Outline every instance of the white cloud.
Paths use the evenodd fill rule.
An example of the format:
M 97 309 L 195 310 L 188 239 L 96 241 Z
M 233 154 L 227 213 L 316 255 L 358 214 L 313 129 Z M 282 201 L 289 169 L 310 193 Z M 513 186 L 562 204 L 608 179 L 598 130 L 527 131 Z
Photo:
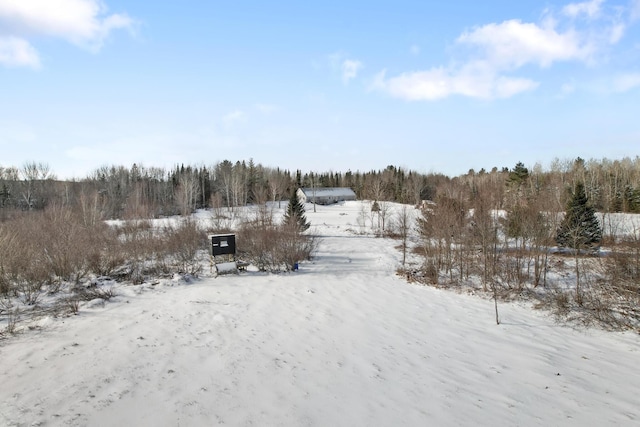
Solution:
M 23 39 L 11 36 L 7 37 L 0 37 L 0 64 L 11 67 L 23 67 L 40 68 L 40 59 L 35 49 L 31 46 L 29 42 Z
M 630 6 L 630 17 L 631 21 L 635 21 L 639 19 L 640 19 L 640 0 L 633 0 Z
M 224 123 L 229 124 L 237 122 L 246 120 L 246 114 L 241 110 L 235 110 L 223 116 L 222 119 Z
M 407 100 L 435 100 L 444 98 L 448 96 L 452 93 L 450 78 L 444 70 L 440 68 L 436 68 L 430 70 L 417 72 L 403 73 L 398 76 L 386 79 L 386 71 L 381 72 L 374 78 L 373 88 L 383 90 L 391 95 L 391 96 Z
M 118 29 L 132 30 L 135 22 L 125 14 L 107 14 L 107 9 L 103 2 L 98 0 L 0 0 L 0 26 L 6 34 L 25 41 L 33 36 L 43 36 L 60 38 L 94 52 L 98 51 L 111 32 Z M 32 54 L 35 54 L 35 49 L 31 47 Z
M 640 87 L 640 73 L 630 73 L 617 76 L 614 80 L 613 85 L 613 90 L 616 92 L 626 92 L 634 89 Z
M 492 23 L 465 30 L 455 41 L 457 47 L 464 47 L 465 57 L 450 62 L 454 65 L 435 67 L 425 70 L 402 73 L 396 76 L 387 77 L 384 73 L 379 74 L 371 87 L 406 100 L 435 100 L 457 95 L 485 99 L 506 98 L 537 88 L 539 83 L 529 78 L 510 75 L 529 66 L 547 69 L 560 62 L 579 62 L 591 66 L 597 63 L 600 57 L 623 38 L 628 25 L 628 18 L 623 15 L 630 10 L 617 7 L 604 8 L 604 0 L 594 0 L 566 5 L 559 14 L 547 9 L 539 23 L 529 23 L 514 19 L 498 23 Z M 633 7 L 640 17 L 640 0 L 632 0 Z M 563 88 L 563 95 L 570 93 L 569 88 Z M 572 18 L 587 17 L 586 21 Z
M 259 103 L 254 105 L 255 108 L 259 111 L 264 114 L 270 114 L 275 112 L 279 109 L 277 105 L 269 104 L 263 104 Z
M 342 76 L 342 80 L 344 84 L 348 84 L 349 81 L 357 76 L 358 72 L 362 67 L 364 65 L 360 61 L 348 59 L 346 59 L 341 63 Z
M 572 30 L 560 33 L 550 26 L 543 27 L 532 23 L 524 23 L 518 20 L 510 20 L 497 24 L 489 24 L 464 33 L 457 39 L 458 43 L 473 45 L 480 47 L 484 52 L 487 59 L 500 68 L 516 68 L 531 63 L 546 67 L 557 61 L 578 60 L 587 60 L 593 52 L 591 46 L 580 39 L 579 34 Z
M 539 83 L 529 79 L 523 78 L 515 78 L 500 76 L 493 81 L 492 90 L 495 95 L 494 96 L 498 98 L 509 98 L 518 94 L 536 89 L 539 85 Z
M 470 59 L 455 67 L 435 67 L 425 71 L 406 73 L 386 79 L 384 73 L 378 75 L 372 87 L 386 92 L 395 97 L 410 100 L 437 100 L 453 95 L 459 95 L 482 99 L 508 98 L 537 88 L 539 83 L 531 79 L 504 75 L 531 63 L 542 68 L 550 67 L 554 62 L 575 60 L 588 61 L 592 53 L 591 45 L 583 41 L 575 31 L 558 32 L 550 21 L 544 26 L 512 19 L 498 24 L 488 24 L 465 32 L 455 41 L 459 44 L 474 47 L 476 59 Z
M 358 73 L 363 67 L 363 62 L 354 59 L 348 58 L 346 54 L 342 52 L 338 52 L 328 56 L 330 65 L 333 71 L 340 74 L 342 82 L 346 85 L 351 80 L 357 77 Z
M 609 7 L 604 7 L 605 0 L 594 0 L 590 1 L 569 4 L 562 9 L 562 13 L 571 19 L 575 19 L 584 17 L 588 22 L 588 26 L 581 29 L 597 44 L 607 43 L 612 45 L 618 43 L 622 38 L 629 25 L 640 18 L 640 0 L 630 0 L 627 6 L 614 5 Z
M 474 69 L 476 64 L 457 70 L 448 70 L 440 67 L 424 71 L 406 73 L 387 79 L 384 70 L 375 77 L 372 89 L 382 90 L 397 98 L 413 101 L 433 101 L 446 98 L 453 95 L 459 95 L 481 99 L 509 98 L 517 94 L 535 89 L 538 83 L 528 79 L 507 77 L 494 74 L 489 70 Z
M 582 15 L 586 16 L 587 18 L 592 19 L 599 17 L 601 10 L 601 6 L 604 2 L 604 0 L 591 0 L 591 1 L 575 3 L 571 3 L 565 6 L 562 10 L 565 15 L 574 18 L 580 17 Z
M 624 35 L 625 30 L 626 32 L 626 25 L 621 23 L 616 23 L 609 28 L 609 38 L 608 40 L 610 44 L 615 44 L 619 42 L 622 38 Z

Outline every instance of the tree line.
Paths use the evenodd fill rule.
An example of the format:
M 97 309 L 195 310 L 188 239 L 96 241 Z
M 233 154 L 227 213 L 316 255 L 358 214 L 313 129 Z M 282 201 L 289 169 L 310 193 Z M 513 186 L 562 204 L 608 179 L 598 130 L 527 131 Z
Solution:
M 511 168 L 506 167 L 475 171 L 456 177 L 450 177 L 437 173 L 421 173 L 390 165 L 384 169 L 365 172 L 304 172 L 262 166 L 252 160 L 232 162 L 225 160 L 209 166 L 177 165 L 171 169 L 141 166 L 101 166 L 83 179 L 70 181 L 57 179 L 50 167 L 44 163 L 28 162 L 20 167 L 0 165 L 0 220 L 15 212 L 41 210 L 52 202 L 78 206 L 90 204 L 99 209 L 103 219 L 153 217 L 190 213 L 199 208 L 216 207 L 234 207 L 287 200 L 296 187 L 350 187 L 360 199 L 392 201 L 417 205 L 424 200 L 434 200 L 440 195 L 471 201 L 489 195 L 497 208 L 504 209 L 523 196 L 542 198 L 560 208 L 564 207 L 570 190 L 579 182 L 583 184 L 588 198 L 595 209 L 602 212 L 640 212 L 640 157 L 616 160 L 554 160 L 546 170 L 538 163 L 529 168 L 520 163 Z
M 50 203 L 78 206 L 90 205 L 101 213 L 103 219 L 130 218 L 149 218 L 179 214 L 188 214 L 199 208 L 228 208 L 286 200 L 295 189 L 302 186 L 329 187 L 335 186 L 352 188 L 360 198 L 370 198 L 403 201 L 416 203 L 425 198 L 430 198 L 438 182 L 448 179 L 442 175 L 423 175 L 391 166 L 382 171 L 306 173 L 262 166 L 250 161 L 223 161 L 210 166 L 177 165 L 170 170 L 134 164 L 130 167 L 120 166 L 104 166 L 97 169 L 81 180 L 58 180 L 47 164 L 30 162 L 20 167 L 0 166 L 0 220 L 18 212 L 44 210 Z

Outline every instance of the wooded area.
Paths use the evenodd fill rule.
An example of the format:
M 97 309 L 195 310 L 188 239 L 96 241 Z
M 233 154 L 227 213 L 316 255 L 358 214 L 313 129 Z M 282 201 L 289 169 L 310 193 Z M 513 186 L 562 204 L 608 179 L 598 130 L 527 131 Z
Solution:
M 299 187 L 351 187 L 360 199 L 393 201 L 418 205 L 424 200 L 434 200 L 438 197 L 446 197 L 475 204 L 480 199 L 493 208 L 505 209 L 515 205 L 518 200 L 535 198 L 538 205 L 548 209 L 563 210 L 570 190 L 579 182 L 583 182 L 589 202 L 598 212 L 640 212 L 640 157 L 617 160 L 556 160 L 546 169 L 538 164 L 528 169 L 520 162 L 512 168 L 505 167 L 469 172 L 463 176 L 451 177 L 436 173 L 425 174 L 393 166 L 381 170 L 365 172 L 355 171 L 295 172 L 262 166 L 251 161 L 223 161 L 210 166 L 181 165 L 169 170 L 139 165 L 100 167 L 84 179 L 71 181 L 57 180 L 53 171 L 46 164 L 30 162 L 20 167 L 0 165 L 0 221 L 18 212 L 41 210 L 52 203 L 80 207 L 94 206 L 102 219 L 129 218 L 148 218 L 189 213 L 198 208 L 217 207 L 234 207 L 288 199 L 292 189 Z

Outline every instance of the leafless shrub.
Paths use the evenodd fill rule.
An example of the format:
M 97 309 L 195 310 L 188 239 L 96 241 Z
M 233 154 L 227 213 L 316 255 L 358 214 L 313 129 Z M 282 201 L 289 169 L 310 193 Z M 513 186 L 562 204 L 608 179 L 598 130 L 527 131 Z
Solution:
M 232 213 L 224 211 L 221 209 L 217 209 L 212 212 L 212 215 L 209 227 L 207 231 L 212 234 L 219 234 L 228 233 L 233 230 L 233 222 Z
M 118 296 L 113 287 L 99 287 L 95 286 L 93 287 L 85 288 L 80 290 L 76 290 L 75 295 L 72 297 L 81 301 L 90 301 L 96 299 L 101 299 L 107 301 L 116 296 Z
M 430 261 L 425 264 L 424 270 L 425 276 L 429 283 L 433 285 L 437 285 L 439 280 L 439 272 L 434 262 Z
M 460 281 L 468 277 L 469 267 L 468 259 L 469 248 L 465 241 L 468 233 L 468 219 L 465 201 L 458 197 L 440 196 L 435 205 L 422 210 L 422 217 L 418 219 L 418 229 L 422 238 L 422 246 L 425 250 L 425 258 L 433 262 L 439 271 L 449 275 L 449 281 L 453 282 L 455 278 Z
M 558 287 L 550 287 L 543 293 L 539 294 L 540 300 L 536 307 L 550 310 L 558 321 L 589 326 L 594 325 L 607 330 L 640 329 L 640 298 L 637 285 L 635 289 L 628 289 L 620 286 L 620 284 L 609 280 L 597 271 L 590 271 L 589 275 L 584 276 L 582 291 L 578 297 L 572 288 L 563 289 Z
M 13 308 L 13 305 L 10 299 L 6 297 L 2 297 L 4 298 L 0 298 L 0 315 L 7 313 Z
M 410 209 L 407 205 L 403 205 L 392 217 L 389 225 L 386 230 L 386 236 L 399 239 L 401 243 L 400 248 L 403 255 L 402 263 L 403 267 L 406 263 L 407 251 L 409 248 L 409 235 L 414 223 Z
M 11 334 L 15 334 L 16 332 L 16 326 L 20 317 L 20 311 L 17 309 L 19 308 L 15 308 L 9 312 L 9 316 L 7 319 L 7 325 L 6 329 L 7 333 Z
M 371 209 L 367 209 L 366 205 L 362 204 L 360 207 L 356 221 L 359 228 L 359 234 L 363 234 L 365 233 L 365 229 L 367 225 L 367 222 L 369 222 L 371 213 Z M 371 223 L 372 225 L 373 227 L 373 223 Z
M 159 249 L 158 239 L 154 234 L 150 221 L 146 220 L 134 220 L 126 222 L 117 228 L 122 248 L 126 258 L 126 277 L 135 284 L 139 284 L 144 282 L 145 274 L 145 265 L 150 259 L 154 259 Z
M 293 270 L 296 263 L 311 257 L 317 246 L 317 242 L 314 236 L 301 233 L 296 225 L 281 225 L 267 224 L 257 221 L 243 223 L 238 233 L 239 249 L 242 255 L 263 271 L 270 271 Z
M 297 262 L 310 259 L 311 255 L 315 250 L 317 246 L 317 241 L 313 236 L 300 233 L 298 227 L 294 225 L 283 225 L 279 227 L 279 233 L 275 248 L 276 258 L 282 261 L 285 265 L 288 271 L 292 271 Z
M 27 305 L 35 305 L 42 294 L 43 293 L 42 284 L 39 280 L 32 281 L 28 281 L 23 279 L 17 283 L 17 289 L 20 301 Z
M 89 248 L 86 254 L 86 259 L 88 270 L 100 276 L 109 276 L 115 273 L 119 267 L 125 264 L 126 260 L 126 255 L 122 249 L 122 243 L 119 241 L 117 232 L 111 228 L 105 227 L 95 236 L 94 244 Z
M 263 225 L 272 225 L 274 222 L 274 215 L 273 208 L 268 205 L 269 196 L 268 192 L 266 188 L 261 187 L 254 189 L 253 194 L 255 202 L 255 208 L 256 208 L 253 212 L 252 218 L 251 220 Z
M 190 219 L 184 219 L 176 226 L 168 226 L 163 229 L 164 248 L 164 256 L 173 259 L 175 265 L 180 272 L 195 275 L 199 274 L 202 269 L 202 265 L 198 256 L 199 253 L 206 248 L 206 237 L 204 232 L 198 227 L 196 222 Z
M 242 257 L 251 262 L 262 271 L 272 271 L 280 269 L 280 263 L 275 254 L 274 248 L 278 239 L 278 227 L 274 225 L 266 226 L 262 226 L 254 222 L 249 222 L 241 225 L 238 234 L 238 251 Z
M 396 275 L 403 277 L 410 283 L 418 283 L 424 285 L 430 285 L 436 287 L 438 286 L 437 270 L 427 267 L 423 266 L 419 268 L 415 268 L 399 267 L 396 271 Z
M 12 277 L 15 272 L 14 270 L 15 254 L 14 249 L 15 251 L 17 237 L 14 231 L 10 230 L 4 223 L 0 223 L 0 296 L 8 296 L 12 288 Z
M 81 300 L 77 297 L 76 296 L 73 296 L 65 298 L 62 301 L 65 307 L 67 308 L 70 313 L 75 315 L 79 313 L 79 305 Z
M 40 237 L 39 241 L 44 261 L 54 276 L 67 280 L 78 281 L 86 274 L 85 251 L 87 247 L 87 241 L 91 239 L 80 221 L 69 208 L 53 205 L 45 211 L 44 215 L 39 216 L 38 220 L 34 225 Z
M 614 247 L 614 251 L 609 256 L 598 259 L 598 275 L 599 279 L 597 283 L 584 292 L 584 306 L 591 311 L 592 316 L 601 324 L 621 328 L 640 328 L 640 243 L 634 239 L 627 238 Z
M 199 255 L 206 246 L 205 234 L 193 219 L 183 218 L 175 225 L 169 225 L 155 230 L 148 220 L 131 220 L 113 228 L 117 238 L 108 240 L 111 250 L 104 250 L 94 253 L 91 261 L 100 275 L 119 276 L 136 284 L 144 282 L 146 276 L 152 275 L 165 275 L 175 271 L 195 275 L 203 269 Z
M 638 317 L 633 318 L 630 313 L 621 311 L 623 308 L 618 299 L 619 293 L 616 287 L 605 283 L 601 283 L 598 287 L 591 287 L 583 292 L 582 299 L 582 313 L 584 317 L 604 328 L 613 330 L 620 329 L 627 329 L 633 327 L 633 324 L 638 322 Z
M 9 334 L 14 335 L 17 331 L 17 324 L 19 320 L 20 314 L 18 308 L 14 308 L 8 311 L 7 320 L 7 325 L 4 332 L 0 334 L 0 335 Z
M 573 294 L 558 288 L 553 288 L 555 289 L 549 291 L 546 297 L 546 304 L 543 304 L 542 307 L 546 306 L 550 309 L 553 314 L 559 319 L 567 318 L 571 311 L 571 300 Z
M 222 195 L 219 193 L 212 194 L 210 199 L 211 213 L 212 214 L 209 227 L 207 231 L 213 234 L 226 233 L 231 232 L 233 228 L 233 212 L 229 208 L 225 208 L 223 204 Z
M 601 215 L 601 221 L 603 236 L 602 245 L 615 245 L 620 231 L 623 227 L 623 225 L 620 217 L 611 215 L 610 213 L 603 212 L 599 215 Z
M 38 247 L 36 235 L 35 225 L 40 219 L 41 215 L 36 213 L 30 213 L 5 225 L 12 228 L 15 237 L 5 249 L 5 253 L 3 257 L 4 281 L 9 290 L 11 295 L 20 299 L 24 304 L 35 305 L 45 285 L 52 282 L 52 276 L 47 267 L 43 251 Z
M 44 212 L 30 212 L 0 225 L 0 270 L 0 294 L 18 296 L 26 304 L 35 304 L 42 292 L 54 293 L 59 291 L 62 283 L 66 281 L 77 282 L 92 271 L 102 274 L 110 268 L 100 268 L 101 261 L 122 251 L 116 250 L 105 250 L 106 245 L 113 246 L 117 239 L 114 234 L 109 235 L 109 228 L 101 221 L 87 221 L 80 213 L 62 205 L 50 204 Z

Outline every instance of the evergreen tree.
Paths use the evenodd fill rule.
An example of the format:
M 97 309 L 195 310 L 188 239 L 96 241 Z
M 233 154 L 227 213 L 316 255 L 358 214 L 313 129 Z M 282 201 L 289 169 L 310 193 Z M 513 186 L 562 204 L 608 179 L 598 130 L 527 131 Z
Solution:
M 529 172 L 522 162 L 518 162 L 512 171 L 509 172 L 507 179 L 507 183 L 513 185 L 517 187 L 521 186 L 529 177 Z
M 506 232 L 507 236 L 517 239 L 527 237 L 527 226 L 525 217 L 526 215 L 526 210 L 525 206 L 521 205 L 515 205 L 511 210 L 507 210 L 507 214 L 504 220 L 506 227 Z
M 288 225 L 294 224 L 298 226 L 299 231 L 305 231 L 310 227 L 310 223 L 308 223 L 305 215 L 305 211 L 303 206 L 298 199 L 297 194 L 297 190 L 298 189 L 294 188 L 290 197 L 288 206 L 284 216 L 284 223 Z
M 594 210 L 588 203 L 583 183 L 578 183 L 566 209 L 566 213 L 557 232 L 556 241 L 559 246 L 574 249 L 578 251 L 585 248 L 589 248 L 600 242 L 602 238 L 602 232 Z

